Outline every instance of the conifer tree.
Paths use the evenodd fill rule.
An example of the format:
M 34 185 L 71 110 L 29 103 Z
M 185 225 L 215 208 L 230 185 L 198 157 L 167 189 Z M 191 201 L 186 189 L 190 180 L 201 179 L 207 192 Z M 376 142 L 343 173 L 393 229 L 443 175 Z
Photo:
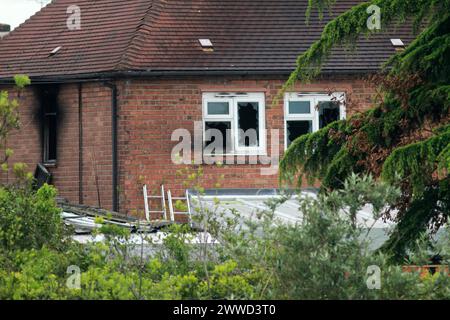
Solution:
M 380 74 L 372 76 L 382 92 L 381 98 L 368 111 L 354 115 L 345 120 L 336 121 L 316 132 L 301 136 L 290 145 L 280 164 L 280 179 L 286 182 L 296 178 L 299 184 L 305 176 L 310 181 L 321 180 L 323 192 L 342 187 L 342 182 L 352 173 L 368 173 L 380 179 L 400 186 L 402 191 L 400 199 L 384 213 L 384 217 L 397 222 L 395 229 L 383 248 L 398 258 L 402 258 L 408 246 L 422 232 L 429 230 L 434 231 L 447 222 L 450 214 L 450 62 L 450 0 L 374 0 L 359 4 L 332 20 L 326 25 L 320 38 L 308 50 L 298 57 L 296 69 L 284 86 L 285 91 L 298 81 L 306 82 L 318 76 L 331 51 L 335 46 L 354 43 L 362 35 L 370 36 L 373 31 L 367 28 L 367 8 L 371 5 L 377 5 L 381 10 L 381 29 L 400 23 L 411 23 L 417 34 L 416 39 L 403 51 L 397 53 L 384 65 Z M 334 4 L 334 0 L 309 0 L 310 8 L 315 6 L 321 12 Z

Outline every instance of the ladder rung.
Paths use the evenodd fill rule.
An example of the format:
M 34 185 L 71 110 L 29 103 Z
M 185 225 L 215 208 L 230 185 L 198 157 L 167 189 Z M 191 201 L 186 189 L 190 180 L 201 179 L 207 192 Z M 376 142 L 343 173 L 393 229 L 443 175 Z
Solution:
M 161 185 L 161 196 L 155 195 L 149 195 L 147 189 L 147 185 L 143 185 L 144 202 L 146 218 L 147 221 L 150 221 L 150 214 L 155 213 L 162 214 L 165 221 L 166 220 L 167 220 L 166 208 L 164 190 L 164 185 Z M 161 200 L 162 210 L 150 210 L 149 202 L 154 200 L 155 199 L 159 199 Z

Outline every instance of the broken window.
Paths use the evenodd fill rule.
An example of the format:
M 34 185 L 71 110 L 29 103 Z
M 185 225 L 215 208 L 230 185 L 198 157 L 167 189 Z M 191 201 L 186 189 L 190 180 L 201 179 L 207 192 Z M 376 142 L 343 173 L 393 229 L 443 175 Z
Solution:
M 335 101 L 319 101 L 318 105 L 319 119 L 319 127 L 320 129 L 325 127 L 329 124 L 340 119 L 340 117 L 339 102 Z
M 264 122 L 264 93 L 204 93 L 203 98 L 204 142 L 204 154 L 258 154 L 263 153 L 265 149 Z
M 258 135 L 259 123 L 259 107 L 258 102 L 238 102 L 237 107 L 239 135 L 239 146 L 248 147 L 255 147 L 259 146 L 259 139 Z
M 287 137 L 287 144 L 289 145 L 297 138 L 304 134 L 312 132 L 312 120 L 300 120 L 296 121 L 287 121 L 286 123 Z
M 209 150 L 211 154 L 212 153 L 221 154 L 231 151 L 227 146 L 230 146 L 231 136 L 230 138 L 231 130 L 231 121 L 216 122 L 206 121 L 205 124 L 205 150 Z M 212 145 L 222 147 L 219 150 Z
M 41 93 L 42 117 L 42 124 L 43 146 L 43 162 L 46 164 L 51 164 L 56 162 L 57 158 L 57 124 L 58 110 L 57 101 L 58 93 L 56 88 L 44 88 Z
M 287 93 L 285 99 L 285 147 L 287 148 L 294 140 L 303 135 L 320 129 L 337 120 L 345 118 L 345 110 L 343 102 L 344 97 L 344 93 L 333 93 L 332 95 L 324 94 L 307 94 Z

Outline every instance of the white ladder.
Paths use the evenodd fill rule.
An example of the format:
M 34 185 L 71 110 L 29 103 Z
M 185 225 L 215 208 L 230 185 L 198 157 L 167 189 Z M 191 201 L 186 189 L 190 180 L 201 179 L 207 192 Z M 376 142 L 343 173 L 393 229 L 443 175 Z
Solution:
M 147 185 L 144 185 L 143 187 L 144 203 L 146 220 L 149 221 L 151 220 L 151 213 L 157 213 L 162 214 L 164 220 L 167 220 L 167 214 L 166 207 L 165 194 L 164 185 L 161 185 L 161 196 L 155 196 L 149 195 L 147 189 Z M 161 206 L 162 210 L 150 210 L 149 199 L 161 199 Z
M 189 192 L 187 189 L 184 197 L 172 197 L 171 191 L 170 190 L 166 193 L 168 193 L 168 199 L 169 209 L 171 221 L 175 221 L 175 214 L 180 215 L 188 215 L 189 219 L 190 224 L 191 223 L 191 219 L 192 213 L 191 215 L 190 197 Z M 187 207 L 187 211 L 184 212 L 180 211 L 174 211 L 173 204 L 174 199 L 175 200 L 181 200 L 186 202 Z
M 162 214 L 164 220 L 168 220 L 167 217 L 166 202 L 164 185 L 161 185 L 161 196 L 153 196 L 148 194 L 147 184 L 143 186 L 144 204 L 146 220 L 149 221 L 151 220 L 151 213 L 157 213 Z M 169 209 L 170 219 L 173 223 L 175 220 L 175 215 L 188 215 L 190 224 L 191 223 L 192 211 L 191 213 L 190 197 L 189 192 L 187 189 L 184 197 L 172 197 L 172 193 L 169 189 L 167 192 L 167 198 Z M 181 200 L 186 202 L 187 207 L 187 211 L 183 212 L 174 210 L 173 201 Z M 161 199 L 161 204 L 162 210 L 150 210 L 149 199 Z

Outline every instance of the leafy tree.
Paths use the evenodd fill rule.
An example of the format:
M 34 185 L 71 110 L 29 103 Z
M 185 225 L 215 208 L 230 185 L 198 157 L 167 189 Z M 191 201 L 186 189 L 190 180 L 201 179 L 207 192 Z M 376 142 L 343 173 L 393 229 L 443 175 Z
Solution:
M 45 246 L 56 248 L 54 249 L 63 247 L 65 238 L 68 234 L 68 230 L 66 229 L 61 217 L 61 210 L 57 207 L 55 199 L 56 193 L 56 189 L 50 185 L 45 185 L 37 191 L 32 190 L 31 186 L 23 187 L 4 187 L 0 188 L 0 252 L 32 248 L 39 249 Z
M 424 230 L 436 230 L 447 221 L 450 210 L 450 180 L 449 176 L 450 162 L 450 65 L 447 60 L 450 55 L 450 0 L 374 0 L 357 5 L 328 23 L 319 39 L 308 50 L 298 57 L 296 69 L 284 86 L 285 91 L 297 81 L 309 81 L 320 74 L 321 68 L 333 48 L 338 45 L 354 43 L 358 37 L 376 32 L 368 29 L 366 23 L 369 16 L 366 11 L 371 4 L 381 8 L 381 21 L 383 29 L 395 23 L 411 23 L 418 34 L 417 38 L 403 51 L 397 53 L 385 64 L 380 74 L 372 77 L 382 92 L 380 101 L 376 101 L 370 110 L 353 116 L 346 120 L 337 121 L 318 131 L 298 138 L 290 146 L 280 164 L 280 180 L 291 181 L 295 176 L 300 183 L 305 175 L 311 181 L 319 179 L 325 191 L 342 187 L 342 182 L 352 173 L 369 173 L 386 181 L 397 184 L 401 187 L 402 195 L 397 202 L 384 212 L 385 217 L 399 222 L 385 248 L 399 258 L 405 254 L 408 245 Z M 326 0 L 311 0 L 309 6 L 316 6 L 322 10 L 336 1 Z
M 447 296 L 450 292 L 447 288 L 450 280 L 447 274 L 436 275 L 433 281 L 420 280 L 418 273 L 405 273 L 399 265 L 388 260 L 389 256 L 370 248 L 369 229 L 359 220 L 356 224 L 353 214 L 362 209 L 366 203 L 372 204 L 377 219 L 385 203 L 392 203 L 401 192 L 387 183 L 376 183 L 372 177 L 351 175 L 344 183 L 343 189 L 320 194 L 316 197 L 298 195 L 298 202 L 302 220 L 294 224 L 277 223 L 274 214 L 278 206 L 286 200 L 282 197 L 268 202 L 268 209 L 259 213 L 259 220 L 248 221 L 250 231 L 246 234 L 240 233 L 241 240 L 223 243 L 225 247 L 230 247 L 232 256 L 241 268 L 250 268 L 256 275 L 260 269 L 258 281 L 255 285 L 257 292 L 256 297 L 275 299 L 429 299 L 435 296 Z M 367 287 L 367 268 L 374 265 L 381 269 L 381 287 L 375 291 Z M 416 264 L 427 263 L 427 243 L 419 242 L 411 256 Z M 448 255 L 449 242 L 444 239 L 440 252 L 445 260 Z M 413 263 L 411 259 L 406 264 Z M 253 230 L 252 225 L 257 225 Z
M 45 185 L 35 192 L 32 188 L 32 174 L 28 172 L 26 164 L 22 163 L 14 163 L 11 170 L 16 178 L 16 183 L 0 187 L 0 252 L 6 254 L 12 251 L 31 248 L 39 249 L 45 246 L 60 248 L 63 244 L 67 231 L 63 223 L 55 201 L 56 189 L 50 186 Z M 20 127 L 20 122 L 18 110 L 21 93 L 24 88 L 31 83 L 29 77 L 25 75 L 15 75 L 16 97 L 12 98 L 7 91 L 0 91 L 0 149 L 4 150 L 4 155 L 0 159 L 2 170 L 6 172 L 10 170 L 8 162 L 13 153 L 12 149 L 7 148 L 7 139 L 11 132 Z
M 9 170 L 8 161 L 13 154 L 13 150 L 7 147 L 7 139 L 12 130 L 20 128 L 19 114 L 18 111 L 20 94 L 23 88 L 31 83 L 29 77 L 25 75 L 16 75 L 14 78 L 17 91 L 17 96 L 11 100 L 10 95 L 7 91 L 0 91 L 0 149 L 4 151 L 3 155 L 0 159 L 0 164 L 3 171 L 6 172 Z M 19 178 L 26 178 L 26 165 L 22 163 L 16 163 L 13 167 L 14 174 Z

